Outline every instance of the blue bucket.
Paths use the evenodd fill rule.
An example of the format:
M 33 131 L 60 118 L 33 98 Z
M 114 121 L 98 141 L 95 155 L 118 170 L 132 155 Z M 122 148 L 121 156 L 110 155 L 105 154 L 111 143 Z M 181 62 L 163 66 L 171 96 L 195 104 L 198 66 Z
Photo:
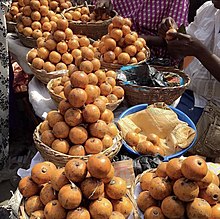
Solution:
M 197 138 L 197 132 L 195 124 L 192 121 L 186 114 L 179 110 L 171 106 L 169 106 L 177 115 L 179 119 L 180 120 L 186 122 L 189 126 L 195 130 L 196 135 L 191 144 L 186 148 L 174 154 L 167 156 L 164 157 L 164 161 L 168 161 L 173 158 L 182 156 L 185 153 L 191 148 L 193 147 Z M 130 114 L 143 110 L 147 108 L 148 104 L 141 104 L 132 107 L 124 111 L 119 117 L 119 119 L 120 119 Z M 123 144 L 124 149 L 129 153 L 135 156 L 142 156 L 138 152 L 134 150 L 123 140 L 122 142 Z

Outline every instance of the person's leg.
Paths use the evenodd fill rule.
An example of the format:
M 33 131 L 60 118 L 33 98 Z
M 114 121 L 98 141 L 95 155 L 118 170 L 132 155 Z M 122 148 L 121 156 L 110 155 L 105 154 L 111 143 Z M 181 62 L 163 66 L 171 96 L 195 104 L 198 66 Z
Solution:
M 195 107 L 194 106 L 194 96 L 192 91 L 186 90 L 182 96 L 179 103 L 176 108 L 180 110 L 190 117 L 191 121 L 192 120 L 196 125 L 203 111 L 203 108 Z

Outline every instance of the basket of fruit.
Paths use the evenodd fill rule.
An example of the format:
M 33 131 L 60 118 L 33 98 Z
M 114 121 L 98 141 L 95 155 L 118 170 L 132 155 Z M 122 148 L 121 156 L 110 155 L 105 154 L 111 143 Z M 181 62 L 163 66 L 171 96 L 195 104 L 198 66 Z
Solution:
M 139 37 L 137 33 L 131 30 L 131 25 L 132 25 L 131 21 L 127 18 L 123 18 L 119 16 L 115 16 L 112 20 L 112 23 L 108 27 L 108 34 L 103 36 L 97 43 L 98 50 L 101 56 L 100 60 L 103 68 L 112 69 L 114 70 L 119 69 L 123 66 L 128 65 L 140 64 L 146 61 L 150 56 L 150 51 L 146 44 L 146 42 L 143 38 Z
M 76 86 L 76 82 L 83 78 L 84 82 L 80 86 L 86 90 L 86 91 L 90 90 L 90 96 L 96 88 L 102 96 L 100 97 L 94 94 L 93 102 L 97 98 L 102 99 L 105 103 L 107 109 L 114 110 L 121 104 L 124 99 L 124 90 L 120 86 L 116 86 L 116 73 L 113 71 L 109 71 L 99 70 L 94 73 L 86 74 L 80 71 L 76 71 L 70 74 L 69 78 L 66 74 L 62 77 L 50 80 L 51 81 L 47 84 L 47 88 L 50 94 L 52 99 L 57 103 L 58 103 L 67 97 L 70 90 Z
M 163 162 L 155 169 L 151 169 L 144 172 L 136 177 L 135 197 L 139 211 L 140 218 L 152 218 L 156 217 L 161 218 L 187 218 L 191 219 L 200 218 L 216 218 L 220 215 L 219 206 L 220 193 L 218 176 L 208 168 L 208 164 L 201 158 L 197 156 L 191 156 L 185 159 L 175 158 L 167 162 Z
M 27 61 L 35 74 L 39 76 L 41 71 L 42 75 L 41 79 L 44 84 L 49 82 L 47 75 L 55 75 L 54 72 L 68 70 L 70 74 L 74 71 L 79 70 L 83 71 L 87 74 L 92 73 L 100 69 L 101 65 L 99 60 L 95 56 L 95 52 L 96 48 L 91 45 L 90 39 L 85 36 L 77 36 L 73 34 L 72 29 L 68 28 L 69 24 L 66 19 L 58 19 L 56 23 L 57 27 L 56 31 L 51 33 L 45 37 L 39 37 L 37 40 L 37 48 L 30 51 L 27 55 Z M 56 77 L 63 74 L 57 75 L 56 73 Z M 51 77 L 51 79 L 55 77 Z
M 128 81 L 118 80 L 118 84 L 125 90 L 126 98 L 130 106 L 145 103 L 151 104 L 157 102 L 164 102 L 169 105 L 171 104 L 181 96 L 189 85 L 190 79 L 182 70 L 176 69 L 172 67 L 156 66 L 151 66 L 159 73 L 163 76 L 163 81 L 167 83 L 161 87 L 159 84 L 144 85 L 140 85 L 141 81 L 135 83 L 131 82 L 132 83 L 126 83 Z M 133 76 L 129 73 L 125 76 L 130 77 L 130 76 L 134 77 L 134 81 L 141 79 L 142 72 L 146 72 L 147 68 L 142 69 L 139 72 L 138 67 L 140 70 L 143 66 L 135 66 L 137 69 L 135 75 Z M 142 76 L 146 79 L 150 76 Z
M 31 171 L 31 176 L 27 176 L 21 179 L 18 186 L 18 189 L 23 197 L 20 207 L 19 216 L 24 217 L 21 219 L 32 218 L 40 218 L 67 219 L 71 218 L 75 219 L 86 218 L 110 218 L 114 219 L 127 218 L 132 219 L 134 218 L 134 214 L 137 210 L 134 205 L 135 202 L 133 196 L 129 193 L 127 182 L 122 178 L 115 175 L 116 170 L 113 165 L 107 157 L 103 155 L 94 155 L 89 158 L 87 163 L 78 159 L 72 159 L 62 168 L 56 167 L 52 162 L 42 162 L 34 165 Z
M 179 157 L 185 153 L 191 148 L 192 148 L 196 140 L 196 127 L 195 125 L 188 116 L 179 110 L 171 106 L 168 106 L 163 103 L 156 103 L 151 105 L 143 104 L 137 105 L 126 110 L 119 116 L 118 125 L 123 137 L 123 146 L 127 152 L 135 156 L 146 155 L 152 155 L 159 154 L 163 156 L 165 161 L 169 160 L 176 157 Z
M 117 15 L 116 11 L 111 11 L 109 15 L 107 13 L 103 13 L 100 17 L 95 11 L 95 6 L 90 5 L 88 6 L 78 6 L 69 8 L 63 11 L 62 15 L 69 21 L 69 26 L 73 31 L 75 34 L 80 35 L 86 35 L 86 36 L 95 40 L 100 39 L 103 35 L 107 34 L 108 29 L 108 25 L 110 24 L 113 17 Z
M 44 62 L 43 59 L 39 58 L 39 53 L 41 53 L 41 51 L 40 50 L 44 50 L 43 46 L 42 48 L 39 50 L 35 49 L 32 49 L 27 53 L 26 58 L 27 61 L 29 66 L 31 69 L 35 77 L 39 80 L 44 84 L 46 84 L 52 79 L 68 74 L 68 70 L 59 70 L 53 69 L 54 71 L 47 72 L 49 71 L 46 70 L 50 70 L 50 69 L 50 68 L 53 64 L 49 62 Z M 47 50 L 43 51 L 42 51 L 44 55 L 45 54 L 47 53 Z M 31 62 L 33 63 L 30 63 Z M 51 69 L 52 70 L 52 67 Z
M 30 27 L 24 27 L 24 28 L 22 32 L 19 32 L 20 28 L 20 24 L 16 24 L 18 25 L 15 28 L 15 32 L 17 33 L 18 37 L 23 45 L 26 47 L 30 48 L 34 48 L 38 45 L 37 44 L 36 38 L 35 38 L 31 36 L 32 32 L 32 31 Z
M 23 10 L 24 5 L 23 1 L 16 1 L 12 2 L 10 7 L 8 11 L 5 16 L 6 20 L 7 28 L 7 32 L 9 33 L 13 33 L 15 32 L 16 22 L 21 14 L 22 12 L 22 8 Z
M 117 134 L 114 136 L 110 133 L 105 130 L 110 127 L 114 132 L 115 126 L 112 122 L 109 126 L 104 121 L 100 120 L 92 125 L 90 125 L 90 130 L 94 129 L 105 128 L 104 133 L 103 130 L 98 132 L 98 137 L 89 137 L 87 129 L 81 125 L 74 127 L 69 130 L 69 135 L 70 141 L 67 136 L 66 138 L 56 138 L 54 134 L 52 134 L 52 130 L 56 130 L 58 125 L 62 125 L 60 127 L 62 132 L 62 126 L 69 127 L 63 124 L 66 122 L 59 122 L 53 129 L 42 131 L 41 126 L 45 127 L 45 123 L 41 123 L 34 131 L 34 142 L 37 149 L 40 153 L 44 159 L 50 161 L 59 166 L 64 166 L 69 160 L 74 158 L 81 159 L 87 162 L 88 158 L 93 154 L 99 153 L 105 155 L 111 159 L 118 153 L 122 145 L 121 142 L 121 138 L 117 130 Z M 73 110 L 69 110 L 66 114 L 74 114 Z M 77 134 L 82 136 L 73 136 Z
M 63 17 L 59 14 L 59 12 L 62 10 L 71 6 L 73 6 L 72 5 L 71 1 L 65 1 L 67 0 L 59 1 L 52 1 L 44 0 L 42 1 L 18 1 L 23 3 L 23 7 L 18 20 L 17 21 L 16 31 L 19 38 L 23 44 L 27 47 L 31 48 L 35 48 L 37 44 L 36 40 L 41 37 L 45 37 L 49 35 L 57 29 L 57 21 Z M 58 12 L 58 14 L 54 13 Z
M 96 88 L 88 85 L 88 89 L 83 89 L 78 86 L 70 90 L 66 100 L 61 101 L 58 106 L 58 110 L 52 110 L 47 115 L 46 120 L 36 127 L 33 137 L 36 147 L 39 151 L 44 159 L 53 162 L 59 166 L 63 166 L 66 162 L 72 158 L 79 158 L 87 161 L 91 154 L 97 154 L 99 153 L 104 154 L 111 159 L 118 153 L 122 145 L 121 141 L 121 137 L 115 124 L 113 123 L 114 115 L 112 111 L 106 108 L 105 102 L 100 98 L 94 101 L 94 91 L 97 91 Z

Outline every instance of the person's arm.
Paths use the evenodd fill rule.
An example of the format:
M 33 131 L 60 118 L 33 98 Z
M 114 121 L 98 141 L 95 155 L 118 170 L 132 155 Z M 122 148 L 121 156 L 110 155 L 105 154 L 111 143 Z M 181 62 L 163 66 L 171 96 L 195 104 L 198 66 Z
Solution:
M 145 35 L 143 35 L 138 36 L 144 38 L 146 42 L 149 47 L 155 46 L 156 47 L 165 47 L 167 45 L 165 40 L 163 40 L 165 39 L 159 36 Z
M 192 56 L 196 57 L 204 66 L 210 73 L 212 75 L 220 82 L 220 57 L 219 57 L 211 52 L 197 39 L 191 36 L 186 34 L 176 33 L 170 33 L 176 40 L 169 41 L 168 44 L 168 49 L 169 53 L 175 57 L 179 57 Z
M 215 78 L 217 80 L 220 82 L 220 57 L 212 53 L 208 50 L 205 48 L 201 48 L 201 50 L 197 53 L 196 57 L 204 66 Z

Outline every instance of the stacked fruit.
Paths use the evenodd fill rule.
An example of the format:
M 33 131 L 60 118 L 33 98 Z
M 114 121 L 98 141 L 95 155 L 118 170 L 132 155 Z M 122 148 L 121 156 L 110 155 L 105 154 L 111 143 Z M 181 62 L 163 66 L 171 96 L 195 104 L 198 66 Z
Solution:
M 24 6 L 25 6 L 23 0 L 13 0 L 11 4 L 11 6 L 9 10 L 6 14 L 5 17 L 6 17 L 6 21 L 15 22 L 16 22 L 19 16 L 20 16 Z
M 155 173 L 151 172 L 143 173 L 140 179 L 140 186 L 142 190 L 137 199 L 137 204 L 139 208 L 144 214 L 144 218 L 149 219 L 157 217 L 158 218 L 182 218 L 185 216 L 190 219 L 212 219 L 220 218 L 220 204 L 218 204 L 220 200 L 219 177 L 208 169 L 206 162 L 201 158 L 197 156 L 191 156 L 182 161 L 180 158 L 175 158 L 166 163 L 166 162 L 160 164 L 157 168 Z
M 72 5 L 71 0 L 50 0 L 49 2 L 49 6 L 50 10 L 55 11 L 53 12 L 59 13 L 63 11 L 64 9 L 68 9 L 68 8 L 72 7 Z
M 37 218 L 40 219 L 48 218 L 46 219 L 88 219 L 92 218 L 97 219 L 120 219 L 127 218 L 132 211 L 132 203 L 126 196 L 127 187 L 125 182 L 122 178 L 114 176 L 114 168 L 108 158 L 103 155 L 93 155 L 88 160 L 87 165 L 84 161 L 77 159 L 73 159 L 68 162 L 65 167 L 57 169 L 53 163 L 47 162 L 38 163 L 32 168 L 31 175 L 24 178 L 19 182 L 19 189 L 22 195 L 26 198 L 25 203 L 25 210 L 31 219 Z
M 91 85 L 97 86 L 101 96 L 98 98 L 101 98 L 106 104 L 111 103 L 115 103 L 119 100 L 121 100 L 124 96 L 124 91 L 122 87 L 118 86 L 116 86 L 116 72 L 111 70 L 109 71 L 102 70 L 98 70 L 93 73 L 90 73 L 84 76 L 86 82 Z M 61 78 L 55 79 L 55 80 L 52 86 L 52 89 L 54 93 L 66 100 L 67 96 L 64 91 L 66 86 L 75 86 L 74 83 L 75 78 L 80 76 L 79 70 L 75 72 L 70 74 L 70 76 L 64 76 Z
M 85 36 L 79 37 L 73 34 L 72 30 L 68 26 L 68 20 L 59 18 L 56 22 L 56 27 L 52 33 L 48 33 L 43 37 L 38 38 L 37 43 L 38 49 L 31 50 L 28 54 L 28 62 L 32 64 L 33 67 L 39 70 L 43 69 L 47 72 L 51 72 L 57 70 L 63 70 L 68 69 L 71 73 L 75 70 L 79 69 L 88 73 L 99 70 L 101 65 L 99 60 L 95 56 L 96 49 L 90 44 L 90 40 Z
M 55 12 L 51 10 L 50 9 L 48 0 L 24 0 L 24 6 L 21 14 L 19 17 L 17 24 L 17 28 L 18 32 L 23 34 L 23 35 L 28 37 L 32 37 L 36 39 L 43 36 L 48 36 L 50 32 L 56 31 L 57 27 L 57 21 L 63 17 L 59 14 L 55 14 Z
M 57 151 L 75 156 L 83 156 L 86 154 L 96 154 L 112 146 L 114 137 L 117 135 L 118 131 L 115 125 L 112 123 L 114 119 L 114 115 L 112 111 L 106 108 L 107 97 L 99 95 L 113 86 L 106 82 L 101 83 L 100 88 L 96 85 L 89 83 L 89 76 L 83 71 L 74 71 L 71 75 L 69 80 L 68 76 L 64 76 L 61 81 L 64 85 L 55 87 L 58 90 L 57 93 L 62 92 L 66 99 L 60 102 L 58 108 L 59 111 L 50 111 L 48 114 L 46 119 L 40 127 L 41 141 L 53 149 Z M 115 86 L 115 94 L 120 94 L 123 90 L 119 87 Z M 92 74 L 96 78 L 96 74 Z M 106 74 L 104 72 L 100 71 L 101 73 Z
M 151 132 L 148 136 L 144 136 L 145 139 L 143 139 L 143 134 L 142 137 L 137 133 L 132 131 L 130 131 L 125 135 L 125 139 L 126 143 L 139 153 L 145 155 L 154 155 L 158 153 L 159 154 L 163 156 L 165 155 L 164 149 L 160 146 L 160 139 L 156 134 L 152 133 Z M 126 123 L 125 126 L 127 126 L 130 124 Z M 126 122 L 126 120 L 123 121 Z M 122 125 L 122 123 L 119 124 Z
M 64 15 L 65 16 L 67 20 L 71 21 L 86 22 L 97 22 L 97 23 L 101 22 L 110 18 L 110 16 L 105 13 L 104 13 L 101 15 L 96 14 L 96 12 L 95 11 L 91 12 L 90 11 L 89 7 L 78 7 L 75 9 L 71 9 L 65 12 Z
M 148 57 L 146 46 L 146 42 L 143 38 L 139 38 L 137 33 L 135 31 L 131 31 L 131 25 L 132 25 L 131 21 L 127 18 L 123 18 L 119 16 L 117 16 L 112 19 L 112 23 L 109 25 L 108 30 L 108 34 L 103 36 L 99 44 L 99 50 L 102 55 L 103 61 L 109 63 L 119 64 L 124 65 L 130 64 L 137 63 L 144 60 Z

